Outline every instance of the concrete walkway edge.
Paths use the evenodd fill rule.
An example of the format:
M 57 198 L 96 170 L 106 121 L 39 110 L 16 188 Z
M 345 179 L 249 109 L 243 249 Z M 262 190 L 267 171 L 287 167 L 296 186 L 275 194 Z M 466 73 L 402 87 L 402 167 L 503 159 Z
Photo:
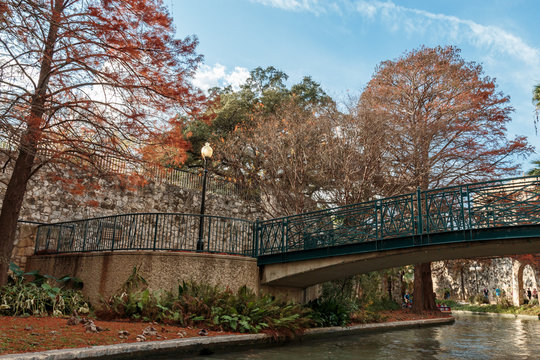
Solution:
M 82 348 L 53 350 L 48 351 L 0 356 L 0 360 L 40 360 L 45 359 L 52 360 L 75 359 L 118 359 L 127 358 L 132 359 L 145 356 L 172 353 L 176 355 L 191 355 L 208 354 L 221 351 L 225 352 L 236 351 L 249 348 L 269 346 L 289 342 L 285 337 L 276 339 L 269 335 L 263 334 L 248 334 L 246 335 L 227 335 L 211 337 L 202 337 L 135 343 L 120 344 Z M 356 325 L 348 327 L 333 327 L 308 329 L 298 340 L 322 338 L 330 338 L 334 336 L 345 336 L 360 333 L 388 331 L 414 327 L 434 326 L 452 323 L 456 320 L 452 317 L 444 318 Z

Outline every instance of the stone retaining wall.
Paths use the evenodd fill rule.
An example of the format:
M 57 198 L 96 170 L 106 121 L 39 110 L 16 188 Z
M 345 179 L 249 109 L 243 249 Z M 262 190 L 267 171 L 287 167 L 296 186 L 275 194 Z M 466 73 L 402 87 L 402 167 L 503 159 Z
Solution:
M 95 179 L 77 178 L 76 174 L 72 174 L 74 184 L 66 185 L 65 181 L 47 172 L 43 172 L 30 181 L 19 218 L 25 220 L 47 223 L 127 213 L 158 212 L 200 213 L 201 192 L 164 183 L 155 183 L 151 182 L 140 186 L 127 186 L 117 179 Z M 207 193 L 206 202 L 206 214 L 212 215 L 236 217 L 253 220 L 262 215 L 258 203 L 254 201 L 246 201 L 236 198 Z M 0 204 L 5 190 L 4 181 L 9 178 L 7 173 L 0 173 Z
M 36 255 L 28 258 L 27 268 L 57 277 L 68 275 L 80 278 L 84 283 L 83 294 L 94 304 L 99 304 L 100 295 L 107 298 L 120 289 L 136 266 L 139 274 L 148 282 L 149 288 L 153 290 L 177 290 L 178 284 L 184 281 L 195 281 L 212 285 L 218 285 L 224 288 L 229 287 L 233 292 L 245 285 L 257 292 L 259 291 L 259 274 L 256 259 L 250 257 L 201 253 L 152 251 L 117 251 L 113 252 L 104 252 L 50 255 Z
M 161 212 L 196 214 L 200 213 L 201 191 L 188 189 L 166 183 L 150 182 L 143 185 L 137 185 L 115 178 L 87 178 L 73 170 L 67 171 L 60 178 L 53 170 L 45 168 L 29 181 L 19 219 L 45 223 L 50 223 L 95 217 L 132 213 L 146 213 Z M 262 216 L 260 205 L 256 200 L 249 201 L 207 192 L 206 196 L 205 213 L 209 215 L 224 216 L 252 220 Z M 24 269 L 26 258 L 34 252 L 35 227 L 20 223 L 20 236 L 17 237 L 11 260 Z M 6 172 L 0 172 L 0 206 L 10 174 L 9 166 Z
M 14 247 L 12 253 L 12 262 L 13 262 L 23 269 L 25 269 L 27 258 L 34 254 L 35 242 L 37 231 L 37 225 L 19 223 L 15 240 Z
M 489 300 L 494 303 L 498 300 L 495 294 L 495 289 L 499 288 L 504 296 L 512 303 L 517 306 L 523 303 L 523 295 L 524 289 L 540 289 L 540 269 L 536 268 L 534 264 L 522 263 L 514 258 L 495 258 L 478 264 L 478 270 L 471 269 L 475 261 L 470 261 L 464 266 L 453 268 L 445 266 L 443 262 L 438 262 L 432 263 L 434 290 L 441 299 L 444 289 L 449 289 L 451 298 L 456 299 L 468 300 L 472 296 L 483 293 L 483 289 L 489 290 Z

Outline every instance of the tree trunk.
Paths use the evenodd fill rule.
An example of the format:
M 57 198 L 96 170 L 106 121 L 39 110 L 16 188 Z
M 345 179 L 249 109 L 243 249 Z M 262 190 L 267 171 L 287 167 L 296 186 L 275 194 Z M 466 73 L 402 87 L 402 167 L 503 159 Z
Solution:
M 415 313 L 421 313 L 425 311 L 432 311 L 437 310 L 433 288 L 430 263 L 415 264 L 414 283 L 414 287 L 412 311 Z
M 26 121 L 27 129 L 21 136 L 19 147 L 19 153 L 9 182 L 5 193 L 0 214 L 0 286 L 7 283 L 7 272 L 13 248 L 19 214 L 21 209 L 28 182 L 31 176 L 37 149 L 42 135 L 42 129 L 43 115 L 45 111 L 45 98 L 50 78 L 55 44 L 57 42 L 61 16 L 64 4 L 63 0 L 55 0 L 49 25 L 49 29 L 43 52 L 39 77 L 36 90 L 31 100 L 29 116 Z
M 20 152 L 14 167 L 13 172 L 6 190 L 0 214 L 0 286 L 6 284 L 8 267 L 10 262 L 17 227 L 17 223 L 28 181 L 31 173 L 34 160 L 34 155 L 23 148 Z

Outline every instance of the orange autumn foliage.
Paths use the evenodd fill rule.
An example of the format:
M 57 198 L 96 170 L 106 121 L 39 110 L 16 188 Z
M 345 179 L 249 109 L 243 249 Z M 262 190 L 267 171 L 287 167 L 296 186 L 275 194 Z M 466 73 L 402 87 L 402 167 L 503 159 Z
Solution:
M 139 163 L 145 160 L 137 150 L 144 147 L 149 140 L 157 146 L 164 128 L 163 120 L 175 113 L 191 114 L 197 112 L 205 98 L 199 90 L 193 88 L 190 79 L 202 57 L 195 52 L 198 42 L 195 36 L 178 39 L 170 15 L 161 0 L 29 0 L 25 1 L 0 1 L 0 51 L 3 55 L 0 65 L 0 103 L 2 109 L 0 141 L 5 144 L 4 155 L 12 165 L 12 174 L 6 190 L 0 215 L 0 285 L 5 282 L 8 259 L 11 252 L 18 217 L 29 179 L 45 165 L 59 164 L 81 169 L 89 176 L 110 173 L 122 162 Z M 78 192 L 85 191 L 78 185 L 72 190 Z

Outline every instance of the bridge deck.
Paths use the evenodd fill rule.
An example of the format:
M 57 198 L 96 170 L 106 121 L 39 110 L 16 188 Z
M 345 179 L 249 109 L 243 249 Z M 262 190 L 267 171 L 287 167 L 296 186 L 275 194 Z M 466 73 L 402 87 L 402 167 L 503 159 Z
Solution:
M 540 232 L 540 178 L 535 176 L 492 181 L 417 192 L 368 202 L 264 221 L 257 224 L 255 234 L 259 265 L 287 262 L 348 254 L 361 253 L 448 243 L 538 237 Z

